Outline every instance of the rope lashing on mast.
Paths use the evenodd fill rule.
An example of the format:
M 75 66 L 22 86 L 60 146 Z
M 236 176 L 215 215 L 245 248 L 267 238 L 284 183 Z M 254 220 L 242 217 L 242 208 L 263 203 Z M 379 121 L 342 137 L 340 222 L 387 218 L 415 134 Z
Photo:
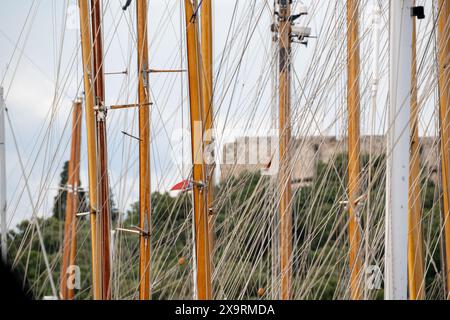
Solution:
M 125 4 L 122 8 L 123 11 L 126 11 L 130 5 L 131 4 L 131 0 L 127 0 Z

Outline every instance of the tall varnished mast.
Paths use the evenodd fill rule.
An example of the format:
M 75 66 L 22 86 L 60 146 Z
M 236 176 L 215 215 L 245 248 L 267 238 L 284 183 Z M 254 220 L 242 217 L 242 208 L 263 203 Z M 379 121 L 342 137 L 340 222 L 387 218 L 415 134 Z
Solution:
M 291 124 L 290 81 L 291 59 L 291 24 L 290 19 L 291 9 L 291 5 L 289 0 L 279 0 L 279 101 L 279 154 L 280 158 L 279 179 L 278 183 L 279 187 L 280 200 L 279 209 L 280 223 L 279 227 L 280 237 L 280 261 L 281 283 L 281 300 L 289 300 L 292 296 L 292 201 L 291 178 L 291 154 L 290 150 L 291 138 Z
M 99 175 L 98 179 L 99 207 L 100 236 L 102 285 L 102 299 L 110 299 L 110 271 L 111 267 L 110 262 L 110 214 L 109 191 L 107 163 L 106 113 L 104 85 L 102 30 L 102 21 L 101 0 L 91 0 L 91 11 L 93 46 L 93 77 L 95 91 L 96 113 L 97 147 Z
M 348 172 L 349 176 L 348 185 L 348 197 L 349 225 L 348 229 L 349 237 L 350 291 L 350 297 L 354 300 L 360 300 L 362 297 L 361 280 L 362 276 L 361 242 L 361 238 L 358 207 L 357 200 L 360 195 L 360 106 L 359 80 L 360 66 L 358 32 L 359 4 L 359 0 L 347 0 L 347 60 L 347 82 L 348 134 Z
M 93 297 L 97 300 L 102 299 L 101 276 L 99 237 L 97 226 L 98 199 L 97 184 L 98 175 L 97 164 L 97 148 L 95 108 L 95 90 L 93 84 L 92 44 L 90 15 L 89 0 L 79 0 L 80 27 L 81 35 L 81 42 L 83 66 L 83 74 L 85 101 L 85 112 L 87 135 L 88 159 L 89 192 L 90 214 L 91 238 L 92 270 L 92 275 Z
M 447 298 L 450 299 L 450 170 L 449 166 L 450 130 L 450 119 L 449 110 L 450 90 L 449 86 L 450 76 L 449 58 L 450 46 L 450 21 L 450 2 L 447 0 L 438 0 L 438 7 L 439 14 L 438 23 L 438 58 L 439 70 L 438 74 L 439 78 L 439 95 L 440 117 L 440 135 L 441 157 L 441 178 L 443 198 L 443 203 L 442 214 L 444 223 L 445 259 L 445 273 L 447 294 Z
M 207 178 L 203 156 L 204 154 L 204 148 L 202 115 L 203 111 L 201 84 L 200 48 L 198 40 L 198 19 L 196 14 L 198 7 L 197 0 L 185 0 L 186 26 L 186 34 L 188 54 L 188 68 L 190 107 L 191 139 L 193 170 L 192 178 L 193 182 L 194 214 L 194 220 L 197 275 L 196 283 L 197 289 L 197 300 L 212 299 L 211 272 L 211 268 L 209 242 L 209 235 L 207 201 Z
M 79 172 L 81 141 L 81 134 L 82 106 L 80 101 L 75 101 L 73 105 L 72 135 L 70 161 L 69 160 L 68 177 L 66 187 L 67 196 L 66 203 L 64 234 L 63 247 L 63 257 L 61 269 L 60 286 L 60 291 L 61 299 L 68 300 L 73 300 L 74 296 L 74 287 L 68 283 L 68 275 L 72 273 L 71 267 L 75 265 L 76 248 L 77 212 L 79 202 L 78 197 Z
M 207 205 L 209 217 L 209 221 L 210 251 L 213 252 L 214 236 L 214 212 L 213 208 L 214 190 L 214 171 L 215 167 L 214 158 L 214 144 L 212 132 L 213 130 L 213 79 L 213 53 L 212 30 L 212 0 L 203 0 L 201 6 L 201 46 L 202 68 L 202 84 L 203 104 L 204 108 L 203 113 L 203 120 L 205 133 L 205 142 L 207 151 L 211 157 L 208 161 L 206 169 L 207 171 L 207 182 L 208 186 L 207 193 Z
M 139 108 L 139 165 L 140 227 L 140 261 L 139 268 L 140 272 L 139 291 L 140 300 L 149 300 L 151 296 L 150 285 L 150 238 L 151 216 L 150 162 L 150 105 L 148 71 L 148 58 L 147 7 L 148 5 L 147 0 L 137 0 L 137 20 L 138 42 L 137 46 L 138 52 L 138 71 L 139 81 L 138 86 Z
M 416 21 L 413 20 L 412 58 L 411 81 L 411 118 L 410 122 L 411 132 L 410 164 L 409 187 L 409 194 L 408 231 L 408 275 L 409 299 L 414 300 L 421 300 L 425 298 L 424 267 L 423 247 L 421 201 L 420 157 L 418 125 L 418 115 L 419 111 L 417 97 L 417 65 L 416 42 Z

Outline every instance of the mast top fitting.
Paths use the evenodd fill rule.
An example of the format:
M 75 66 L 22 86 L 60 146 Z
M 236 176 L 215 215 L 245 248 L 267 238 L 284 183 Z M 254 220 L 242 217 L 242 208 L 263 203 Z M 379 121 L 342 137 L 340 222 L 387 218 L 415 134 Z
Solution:
M 411 16 L 413 17 L 417 17 L 417 19 L 421 20 L 425 18 L 424 7 L 422 6 L 415 6 L 411 8 Z

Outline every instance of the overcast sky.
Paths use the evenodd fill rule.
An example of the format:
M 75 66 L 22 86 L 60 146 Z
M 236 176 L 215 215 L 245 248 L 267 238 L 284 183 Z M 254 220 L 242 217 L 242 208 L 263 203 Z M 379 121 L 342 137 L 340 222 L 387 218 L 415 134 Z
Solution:
M 82 96 L 81 56 L 77 5 L 75 0 L 18 0 L 3 1 L 0 13 L 0 75 L 13 128 L 7 124 L 8 213 L 11 227 L 34 211 L 24 191 L 24 182 L 11 132 L 15 132 L 20 155 L 25 164 L 25 171 L 38 214 L 48 216 L 51 211 L 62 165 L 69 157 L 71 109 L 73 99 Z M 272 16 L 272 0 L 214 0 L 214 52 L 216 82 L 215 99 L 215 124 L 218 128 L 217 154 L 224 143 L 242 135 L 268 135 L 271 122 L 271 82 L 270 73 L 272 60 L 270 27 Z M 294 44 L 293 99 L 294 118 L 302 120 L 295 124 L 298 135 L 314 134 L 341 135 L 345 130 L 345 92 L 339 83 L 345 82 L 345 33 L 338 22 L 345 12 L 344 1 L 337 7 L 334 1 L 304 0 L 310 9 L 310 15 L 298 22 L 311 27 L 316 39 L 311 39 L 307 47 Z M 189 173 L 189 164 L 179 162 L 180 157 L 190 158 L 188 128 L 187 80 L 184 74 L 159 74 L 150 76 L 152 99 L 152 190 L 166 190 Z M 106 75 L 106 105 L 136 102 L 135 20 L 134 1 L 126 13 L 121 10 L 122 1 L 104 0 L 104 30 L 105 72 L 127 71 L 127 75 Z M 111 111 L 108 115 L 108 144 L 111 187 L 120 211 L 125 212 L 131 203 L 137 200 L 138 161 L 137 143 L 130 138 L 122 135 L 121 130 L 137 136 L 137 114 L 135 110 Z M 151 68 L 186 69 L 183 0 L 150 0 L 149 5 L 149 52 Z M 365 5 L 361 17 L 362 82 L 369 83 L 371 66 L 372 1 L 362 1 Z M 384 106 L 377 110 L 377 130 L 369 127 L 371 115 L 368 111 L 362 114 L 362 133 L 383 133 L 383 110 L 386 100 L 387 67 L 386 49 L 380 62 L 381 76 L 379 103 Z M 83 128 L 81 171 L 82 184 L 87 188 L 87 165 L 84 126 Z M 434 126 L 430 111 L 424 113 L 421 123 L 421 134 L 433 135 Z M 315 61 L 323 66 L 324 79 L 316 79 L 310 65 Z M 387 40 L 387 16 L 385 11 L 381 22 L 382 40 Z M 419 36 L 425 39 L 429 29 L 426 21 L 419 24 Z M 370 93 L 362 87 L 363 110 L 366 106 Z M 431 11 L 431 0 L 425 1 L 427 14 Z M 324 21 L 334 21 L 331 29 L 326 29 Z M 304 123 L 317 123 L 316 128 L 304 127 Z M 425 41 L 419 44 L 423 53 Z M 330 63 L 334 59 L 339 65 Z

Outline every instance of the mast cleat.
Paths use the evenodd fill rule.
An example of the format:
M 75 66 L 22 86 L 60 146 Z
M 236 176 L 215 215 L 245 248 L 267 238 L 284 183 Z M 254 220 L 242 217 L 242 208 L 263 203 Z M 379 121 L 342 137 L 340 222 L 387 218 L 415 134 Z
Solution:
M 94 109 L 96 112 L 97 121 L 100 122 L 105 121 L 106 117 L 106 115 L 108 107 L 107 107 L 102 104 L 94 106 Z
M 296 20 L 302 16 L 308 14 L 308 7 L 305 5 L 299 2 L 295 5 L 293 12 L 292 10 L 293 14 L 289 17 L 289 21 L 292 22 Z
M 78 212 L 80 213 L 76 213 L 76 217 L 82 217 L 90 215 L 90 212 Z
M 115 228 L 115 231 L 124 232 L 135 234 L 148 238 L 150 237 L 150 232 L 144 230 L 136 226 L 132 226 L 132 228 L 131 229 L 125 228 L 119 228 L 121 227 Z

